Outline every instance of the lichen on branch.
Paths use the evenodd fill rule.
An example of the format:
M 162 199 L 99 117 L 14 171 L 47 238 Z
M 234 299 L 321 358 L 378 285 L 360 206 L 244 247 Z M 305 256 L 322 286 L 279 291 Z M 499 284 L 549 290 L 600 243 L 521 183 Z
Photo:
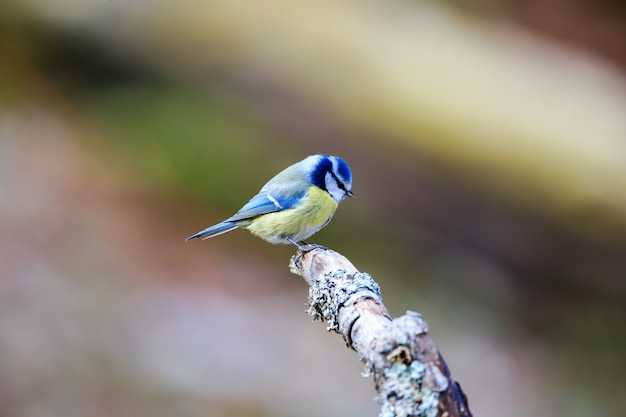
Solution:
M 358 353 L 361 360 L 365 363 L 366 375 L 372 375 L 378 395 L 376 399 L 381 405 L 380 417 L 471 417 L 466 398 L 458 383 L 452 379 L 450 371 L 433 341 L 428 334 L 428 327 L 420 314 L 410 311 L 398 318 L 392 320 L 383 304 L 380 287 L 369 274 L 358 271 L 349 260 L 336 252 L 326 249 L 317 248 L 309 251 L 300 252 L 291 259 L 290 268 L 292 272 L 303 277 L 309 285 L 308 313 L 315 319 L 328 323 L 328 330 L 341 334 L 347 345 Z

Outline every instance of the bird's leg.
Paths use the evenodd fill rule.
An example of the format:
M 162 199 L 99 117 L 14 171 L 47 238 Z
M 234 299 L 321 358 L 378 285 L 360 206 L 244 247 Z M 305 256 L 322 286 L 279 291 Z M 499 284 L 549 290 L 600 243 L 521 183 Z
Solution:
M 304 252 L 305 251 L 303 247 L 298 243 L 289 237 L 286 238 L 286 239 L 295 246 L 297 247 L 297 249 Z

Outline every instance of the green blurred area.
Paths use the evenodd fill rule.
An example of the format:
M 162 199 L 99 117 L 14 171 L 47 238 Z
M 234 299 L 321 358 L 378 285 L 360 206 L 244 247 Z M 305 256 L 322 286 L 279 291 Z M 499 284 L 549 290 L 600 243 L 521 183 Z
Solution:
M 386 4 L 323 1 L 296 5 L 272 0 L 260 7 L 231 2 L 132 3 L 28 0 L 0 5 L 0 322 L 0 408 L 6 416 L 274 415 L 375 415 L 374 390 L 353 353 L 302 314 L 307 288 L 285 268 L 293 248 L 269 245 L 240 230 L 206 242 L 183 242 L 185 237 L 232 214 L 276 172 L 307 155 L 319 152 L 341 155 L 352 166 L 356 199 L 343 202 L 331 224 L 312 239 L 344 254 L 380 283 L 388 309 L 395 317 L 408 309 L 422 312 L 455 377 L 461 382 L 475 415 L 613 415 L 622 408 L 626 305 L 626 121 L 626 61 L 599 48 L 586 50 L 550 39 L 550 27 L 531 24 L 556 6 L 524 9 L 520 2 L 390 2 Z M 565 27 L 582 19 L 574 5 L 562 14 Z M 597 6 L 606 23 L 624 22 L 622 15 Z M 621 51 L 626 41 L 615 31 L 614 51 Z
M 253 193 L 258 184 L 251 184 L 251 178 L 268 170 L 267 161 L 259 157 L 268 142 L 252 120 L 246 117 L 244 110 L 229 105 L 228 100 L 208 91 L 199 93 L 183 86 L 138 86 L 133 88 L 123 88 L 105 92 L 89 104 L 98 124 L 103 126 L 103 131 L 111 139 L 105 146 L 115 154 L 110 156 L 115 162 L 124 164 L 133 175 L 145 176 L 145 179 L 182 196 L 226 207 L 233 207 L 241 202 L 241 189 Z M 210 197 L 201 190 L 210 189 Z M 230 166 L 238 169 L 225 171 Z

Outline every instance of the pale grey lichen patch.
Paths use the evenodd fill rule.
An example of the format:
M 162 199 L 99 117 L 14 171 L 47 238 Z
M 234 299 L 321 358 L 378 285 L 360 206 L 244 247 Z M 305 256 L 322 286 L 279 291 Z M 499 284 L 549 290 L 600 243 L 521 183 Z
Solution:
M 429 417 L 436 417 L 438 412 L 439 400 L 439 393 L 431 390 L 422 386 L 422 380 L 426 373 L 426 367 L 418 361 L 414 361 L 409 365 L 398 362 L 393 362 L 392 365 L 384 370 L 385 381 L 376 399 L 382 406 L 379 417 L 406 417 L 410 416 Z
M 315 320 L 323 321 L 328 323 L 328 330 L 339 332 L 339 323 L 338 316 L 340 308 L 361 297 L 373 297 L 380 299 L 380 288 L 370 275 L 366 273 L 349 274 L 346 270 L 341 269 L 325 275 L 322 279 L 313 281 L 310 286 L 309 291 L 308 308 L 307 313 Z
M 448 381 L 435 364 L 430 362 L 424 363 L 414 356 L 419 349 L 417 343 L 419 337 L 426 334 L 428 329 L 426 324 L 418 313 L 408 311 L 404 316 L 394 319 L 386 329 L 376 340 L 369 365 L 375 370 L 381 368 L 379 395 L 377 399 L 382 406 L 380 417 L 406 417 L 410 416 L 429 417 L 436 417 L 438 413 L 440 392 L 447 390 Z
M 364 378 L 366 378 L 370 377 L 373 373 L 373 367 L 371 363 L 372 362 L 367 361 L 363 358 L 362 357 L 360 358 L 362 362 L 365 362 L 364 368 L 361 374 Z
M 430 362 L 426 364 L 426 371 L 423 380 L 423 386 L 433 391 L 442 392 L 446 390 L 449 386 L 449 382 L 445 375 L 441 371 L 434 363 Z
M 421 393 L 421 402 L 417 408 L 415 416 L 426 417 L 435 417 L 438 415 L 439 407 L 439 393 L 430 390 L 426 388 L 422 388 Z
M 400 351 L 402 347 L 411 351 L 416 341 L 417 337 L 427 333 L 428 329 L 420 314 L 408 310 L 406 314 L 393 320 L 383 333 L 378 336 L 375 343 L 375 353 L 379 355 L 387 356 L 395 351 Z M 386 359 L 393 360 L 391 357 Z M 410 358 L 409 362 L 414 359 Z
M 419 313 L 411 311 L 407 311 L 403 316 L 394 319 L 394 325 L 404 330 L 408 334 L 411 339 L 419 335 L 428 333 L 428 328 L 427 324 Z

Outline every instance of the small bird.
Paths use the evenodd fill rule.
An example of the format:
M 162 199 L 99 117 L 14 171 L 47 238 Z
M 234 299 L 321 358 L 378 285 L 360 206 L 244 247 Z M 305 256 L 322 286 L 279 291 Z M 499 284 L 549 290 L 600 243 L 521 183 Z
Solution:
M 238 228 L 247 229 L 253 234 L 273 244 L 293 244 L 300 250 L 304 249 L 299 243 L 307 245 L 304 241 L 328 224 L 341 201 L 347 196 L 353 197 L 351 169 L 341 157 L 317 154 L 309 156 L 303 160 L 288 167 L 265 184 L 258 193 L 233 216 L 217 224 L 207 228 L 187 238 L 186 240 L 198 238 L 208 239 Z M 319 246 L 309 244 L 309 250 Z

